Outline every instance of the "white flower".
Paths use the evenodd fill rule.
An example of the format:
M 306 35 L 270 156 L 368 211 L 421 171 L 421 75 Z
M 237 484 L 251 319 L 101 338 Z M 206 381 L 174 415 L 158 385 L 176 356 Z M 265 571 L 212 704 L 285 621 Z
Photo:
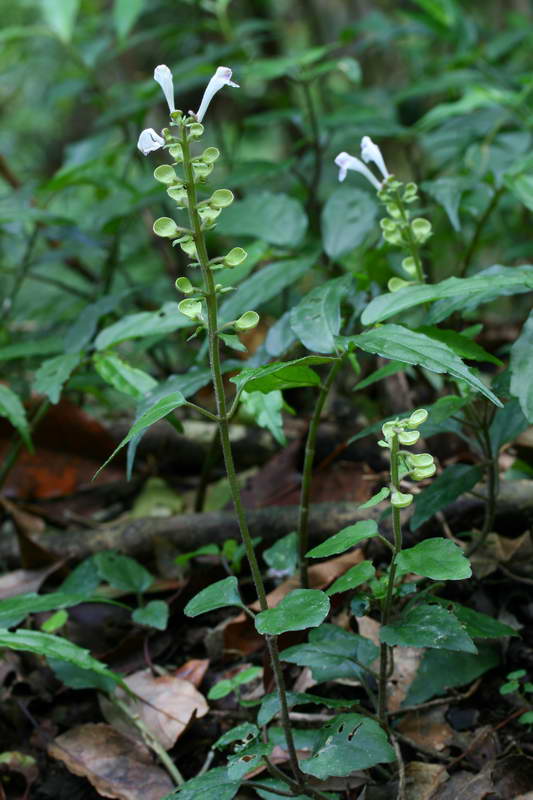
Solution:
M 211 78 L 204 92 L 200 106 L 195 116 L 200 123 L 203 119 L 208 107 L 213 97 L 223 86 L 227 85 L 236 88 L 240 86 L 231 80 L 232 74 L 232 70 L 227 67 L 219 66 L 214 74 Z
M 165 65 L 158 65 L 154 71 L 154 80 L 159 83 L 162 89 L 169 108 L 170 113 L 175 112 L 174 94 L 173 79 L 171 70 Z
M 150 128 L 142 131 L 138 139 L 137 147 L 145 156 L 152 152 L 161 148 L 164 144 L 164 140 L 154 129 Z
M 378 168 L 382 174 L 384 179 L 387 179 L 390 175 L 387 169 L 380 149 L 372 140 L 369 136 L 364 136 L 361 141 L 361 157 L 365 163 L 373 162 Z
M 348 170 L 352 170 L 365 176 L 378 192 L 381 188 L 381 184 L 368 168 L 357 158 L 341 151 L 335 159 L 335 163 L 339 168 L 339 181 L 344 181 Z

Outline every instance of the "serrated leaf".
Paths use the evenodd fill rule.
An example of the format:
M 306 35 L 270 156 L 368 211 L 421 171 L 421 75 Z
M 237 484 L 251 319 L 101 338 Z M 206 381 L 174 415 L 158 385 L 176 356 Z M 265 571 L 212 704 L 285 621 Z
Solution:
M 205 800 L 210 797 L 216 797 L 216 800 L 233 800 L 240 788 L 240 780 L 231 780 L 228 775 L 227 767 L 217 767 L 198 777 L 192 779 L 184 783 L 178 791 L 166 796 L 161 800 Z
M 236 376 L 229 379 L 241 390 L 245 388 L 248 392 L 260 391 L 266 393 L 276 390 L 281 390 L 306 386 L 320 386 L 320 376 L 309 367 L 319 364 L 331 362 L 330 358 L 318 356 L 308 356 L 303 358 L 287 362 L 275 362 L 259 368 L 245 368 Z
M 153 575 L 134 559 L 111 550 L 98 553 L 93 556 L 96 567 L 101 578 L 115 588 L 137 594 L 141 594 L 149 588 L 154 581 Z
M 470 577 L 472 573 L 469 561 L 459 547 L 449 539 L 439 538 L 433 538 L 422 541 L 413 547 L 402 550 L 396 558 L 397 567 L 402 575 L 410 572 L 436 580 L 460 580 Z
M 338 337 L 339 345 L 346 347 L 354 345 L 364 350 L 390 359 L 420 366 L 437 373 L 446 373 L 452 377 L 466 382 L 474 389 L 484 395 L 496 405 L 501 406 L 501 402 L 496 396 L 462 361 L 448 346 L 443 343 L 399 325 L 390 324 L 377 327 L 359 335 L 348 337 Z
M 33 448 L 31 440 L 31 434 L 29 425 L 24 407 L 16 394 L 7 386 L 0 384 L 0 417 L 6 418 L 18 432 L 29 450 L 33 453 Z
M 448 467 L 425 489 L 415 499 L 415 510 L 410 522 L 410 526 L 413 531 L 419 528 L 422 524 L 436 513 L 455 500 L 462 494 L 471 490 L 482 477 L 483 471 L 482 467 L 457 464 Z
M 245 199 L 237 201 L 229 208 L 225 209 L 217 225 L 217 230 L 225 236 L 249 236 L 280 247 L 294 247 L 302 240 L 308 225 L 307 217 L 302 206 L 297 200 L 282 193 L 274 193 L 267 191 L 262 191 L 249 195 Z
M 391 646 L 416 647 L 424 647 L 451 650 L 470 653 L 477 653 L 477 649 L 474 643 L 457 618 L 451 613 L 437 605 L 422 604 L 409 608 L 401 614 L 399 619 L 385 626 L 380 629 L 380 638 L 382 642 Z
M 336 534 L 330 537 L 324 542 L 306 553 L 306 557 L 316 558 L 327 557 L 344 552 L 365 539 L 378 535 L 378 530 L 377 523 L 373 520 L 365 520 L 346 527 Z
M 285 596 L 275 608 L 265 610 L 260 612 L 255 619 L 256 630 L 261 634 L 277 635 L 288 631 L 301 630 L 320 625 L 329 612 L 330 602 L 326 594 L 320 590 L 306 589 L 295 589 Z
M 321 353 L 334 353 L 336 349 L 335 337 L 339 334 L 341 320 L 340 305 L 353 283 L 352 275 L 348 275 L 328 281 L 309 292 L 290 312 L 290 322 L 292 330 L 308 350 Z
M 66 353 L 44 361 L 36 373 L 32 389 L 38 394 L 42 394 L 48 397 L 51 403 L 56 404 L 59 400 L 63 386 L 69 378 L 74 369 L 78 366 L 81 360 L 82 353 Z
M 523 413 L 530 423 L 533 423 L 533 371 L 531 367 L 531 355 L 533 351 L 533 312 L 531 312 L 523 327 L 520 335 L 511 348 L 510 362 L 511 380 L 511 392 L 518 398 Z
M 365 583 L 374 577 L 375 573 L 375 569 L 373 565 L 370 561 L 364 561 L 347 570 L 347 572 L 336 580 L 329 589 L 326 590 L 326 594 L 330 596 L 334 594 L 351 590 Z
M 184 610 L 185 616 L 194 617 L 213 610 L 229 606 L 235 606 L 244 607 L 239 591 L 237 578 L 232 575 L 205 588 L 189 601 Z
M 169 613 L 168 606 L 164 601 L 152 600 L 142 607 L 134 610 L 132 614 L 132 620 L 138 624 L 154 628 L 158 630 L 165 630 L 167 626 Z
M 144 396 L 148 392 L 152 391 L 157 385 L 157 381 L 145 372 L 128 364 L 117 355 L 113 353 L 96 353 L 93 357 L 93 362 L 96 370 L 105 382 L 109 384 L 119 391 L 127 395 L 138 399 Z
M 368 639 L 330 624 L 324 624 L 309 633 L 308 643 L 290 647 L 281 653 L 282 660 L 302 666 L 306 666 L 311 669 L 314 680 L 320 682 L 345 678 L 365 681 L 368 673 L 365 667 L 369 667 L 379 654 L 379 650 L 373 642 Z
M 331 259 L 337 259 L 361 245 L 370 232 L 377 233 L 375 224 L 378 210 L 377 205 L 370 194 L 350 186 L 342 186 L 334 190 L 330 195 L 323 209 L 321 218 L 322 234 L 325 252 Z
M 345 713 L 337 716 L 321 728 L 321 740 L 309 759 L 299 761 L 300 769 L 306 774 L 312 775 L 321 780 L 325 780 L 330 777 L 345 777 L 355 770 L 367 769 L 380 763 L 388 763 L 397 759 L 383 728 L 375 721 L 359 714 Z

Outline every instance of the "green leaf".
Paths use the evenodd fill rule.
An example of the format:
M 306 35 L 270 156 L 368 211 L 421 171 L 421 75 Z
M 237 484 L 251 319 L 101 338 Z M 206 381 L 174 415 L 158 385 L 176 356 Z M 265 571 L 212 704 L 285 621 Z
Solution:
M 332 353 L 336 351 L 335 337 L 339 334 L 341 322 L 341 302 L 353 284 L 353 279 L 351 275 L 327 281 L 307 294 L 290 312 L 290 324 L 293 331 L 308 350 L 323 353 Z
M 362 244 L 369 233 L 378 233 L 375 225 L 378 208 L 375 202 L 369 193 L 343 185 L 332 192 L 323 209 L 321 220 L 322 232 L 325 253 L 334 260 L 339 258 Z
M 68 593 L 59 591 L 42 595 L 31 593 L 17 595 L 0 601 L 0 628 L 5 629 L 17 625 L 25 619 L 29 614 L 60 609 L 71 607 L 87 601 L 87 595 L 80 592 L 74 593 Z
M 103 470 L 116 454 L 120 450 L 137 435 L 156 422 L 165 417 L 171 412 L 186 402 L 185 398 L 181 392 L 174 392 L 165 396 L 153 404 L 150 409 L 144 412 L 134 423 L 127 434 L 110 456 L 98 470 L 94 477 L 102 470 Z
M 44 361 L 35 376 L 34 382 L 32 387 L 34 392 L 45 395 L 49 398 L 50 402 L 54 404 L 58 403 L 63 386 L 70 376 L 73 370 L 80 364 L 82 353 L 66 353 Z
M 227 761 L 228 765 L 227 772 L 229 778 L 242 780 L 246 774 L 264 764 L 263 756 L 267 756 L 271 754 L 273 746 L 270 742 L 266 743 L 256 739 L 255 741 L 238 749 L 234 754 L 228 756 Z
M 502 623 L 487 615 L 464 606 L 458 603 L 448 601 L 443 598 L 436 598 L 437 602 L 451 610 L 463 625 L 468 635 L 475 639 L 492 638 L 498 638 L 518 635 L 516 631 L 511 627 Z
M 436 580 L 460 580 L 470 577 L 472 573 L 469 561 L 465 556 L 462 550 L 452 540 L 441 538 L 432 538 L 423 541 L 411 548 L 402 550 L 398 555 L 396 560 L 397 566 L 402 575 L 410 572 Z
M 394 761 L 396 757 L 385 732 L 377 722 L 359 714 L 345 713 L 335 717 L 320 729 L 321 736 L 319 744 L 310 757 L 299 762 L 300 769 L 306 774 L 312 775 L 321 780 L 325 780 L 330 777 L 340 777 L 347 776 L 355 770 L 367 769 L 380 763 L 388 763 Z
M 128 315 L 101 331 L 95 341 L 96 350 L 104 350 L 114 345 L 126 340 L 170 333 L 182 328 L 190 327 L 193 323 L 178 310 L 177 303 L 173 302 L 166 302 L 158 312 L 142 312 Z
M 369 671 L 364 668 L 369 667 L 379 654 L 379 649 L 371 640 L 330 624 L 324 624 L 309 633 L 308 643 L 290 647 L 281 653 L 282 660 L 302 666 L 306 666 L 311 669 L 314 680 L 321 682 L 343 678 L 365 681 Z
M 0 384 L 0 417 L 6 417 L 9 421 L 18 432 L 29 450 L 33 453 L 33 447 L 31 441 L 31 433 L 25 410 L 17 395 L 7 386 Z
M 329 52 L 331 45 L 308 48 L 287 56 L 272 57 L 263 59 L 255 59 L 248 63 L 245 68 L 246 77 L 250 80 L 260 81 L 271 80 L 287 75 L 298 75 L 300 68 L 313 64 L 319 60 Z
M 374 371 L 364 379 L 359 382 L 353 387 L 353 391 L 359 391 L 385 378 L 398 373 L 399 372 L 405 370 L 405 363 L 398 361 L 391 361 L 382 367 Z
M 0 361 L 5 361 L 36 356 L 52 355 L 63 351 L 64 347 L 64 339 L 55 336 L 44 336 L 38 339 L 33 339 L 26 341 L 19 341 L 0 347 Z
M 498 647 L 481 642 L 478 646 L 478 653 L 474 654 L 432 649 L 425 650 L 416 676 L 409 689 L 403 704 L 407 706 L 423 703 L 433 697 L 446 694 L 450 689 L 468 684 L 501 662 Z
M 262 800 L 280 800 L 281 795 L 275 791 L 277 789 L 285 793 L 287 789 L 287 784 L 280 780 L 268 778 L 267 779 L 255 780 L 255 791 Z M 329 800 L 338 800 L 339 796 L 337 793 L 333 794 L 329 792 L 322 792 L 322 795 Z M 296 795 L 291 795 L 292 800 L 308 800 L 309 796 L 308 794 L 300 794 Z M 259 788 L 260 785 L 265 788 Z
M 533 159 L 530 154 L 517 160 L 504 175 L 504 180 L 505 184 L 518 199 L 531 211 L 533 211 Z
M 435 180 L 422 182 L 421 188 L 436 200 L 444 209 L 455 231 L 459 231 L 461 227 L 459 216 L 459 209 L 463 193 L 472 187 L 472 181 L 459 176 L 441 177 Z
M 389 497 L 390 493 L 390 487 L 383 487 L 380 491 L 364 503 L 358 506 L 358 510 L 362 510 L 367 509 L 373 507 Z
M 143 10 L 145 4 L 145 0 L 114 0 L 113 11 L 113 17 L 115 28 L 117 32 L 118 38 L 122 40 L 126 38 Z
M 269 548 L 263 551 L 263 559 L 272 571 L 279 575 L 291 575 L 296 571 L 299 561 L 298 540 L 298 536 L 296 532 L 292 532 L 279 539 Z
M 518 398 L 523 413 L 529 422 L 533 424 L 533 371 L 531 367 L 531 355 L 533 351 L 533 312 L 531 312 L 523 327 L 520 335 L 511 348 L 510 362 L 511 380 L 511 392 Z
M 241 401 L 244 411 L 253 418 L 258 425 L 268 430 L 279 444 L 283 446 L 288 444 L 283 429 L 283 420 L 281 412 L 284 404 L 281 391 L 277 390 L 272 391 L 265 393 L 259 391 L 249 392 L 244 391 L 241 396 Z
M 524 415 L 518 398 L 513 398 L 506 402 L 504 406 L 496 411 L 490 425 L 489 432 L 490 440 L 493 454 L 497 455 L 501 447 L 507 442 L 512 441 L 521 433 L 528 428 L 529 424 L 528 420 Z
M 58 590 L 64 593 L 79 593 L 88 596 L 92 594 L 101 582 L 96 565 L 94 560 L 94 556 L 90 556 L 76 566 L 62 583 Z
M 268 393 L 277 390 L 281 390 L 306 386 L 320 386 L 320 377 L 310 367 L 318 364 L 332 362 L 329 358 L 317 356 L 308 356 L 303 358 L 287 362 L 274 362 L 263 367 L 255 368 L 245 368 L 236 376 L 229 379 L 236 385 L 239 390 L 245 389 L 249 392 L 258 391 Z
M 373 565 L 370 561 L 364 561 L 347 570 L 347 572 L 336 580 L 329 589 L 326 590 L 326 594 L 330 596 L 334 594 L 351 590 L 366 582 L 375 576 L 375 569 Z
M 390 324 L 377 327 L 359 335 L 347 337 L 339 337 L 337 341 L 343 346 L 355 345 L 368 352 L 374 353 L 386 358 L 420 366 L 437 373 L 446 373 L 452 377 L 464 381 L 477 391 L 483 394 L 496 405 L 502 405 L 496 396 L 462 361 L 448 346 L 425 335 L 417 333 L 399 325 Z
M 124 296 L 125 292 L 116 293 L 104 296 L 97 301 L 93 303 L 86 305 L 77 317 L 75 321 L 66 332 L 64 339 L 62 350 L 69 353 L 76 353 L 84 349 L 92 339 L 97 329 L 98 323 L 101 317 L 115 310 Z
M 73 663 L 53 658 L 48 658 L 47 660 L 50 667 L 58 679 L 66 686 L 76 689 L 81 689 L 92 688 L 110 695 L 116 687 L 116 682 L 107 676 L 93 670 L 80 667 Z
M 164 601 L 156 600 L 152 600 L 142 607 L 134 610 L 132 614 L 132 620 L 138 624 L 154 628 L 158 630 L 165 630 L 167 626 L 169 613 L 168 606 Z
M 58 36 L 63 42 L 69 42 L 71 38 L 80 4 L 80 0 L 40 0 L 44 19 L 47 24 Z
M 469 491 L 482 479 L 483 469 L 478 466 L 471 466 L 463 464 L 457 464 L 448 467 L 425 489 L 415 499 L 415 510 L 410 522 L 410 526 L 413 531 L 419 528 L 422 524 L 436 513 L 451 503 L 464 493 Z
M 454 0 L 413 0 L 416 4 L 429 14 L 436 22 L 446 27 L 451 27 L 455 22 L 459 14 L 459 10 Z
M 472 653 L 477 653 L 477 649 L 459 621 L 455 616 L 443 608 L 436 605 L 421 604 L 410 608 L 401 614 L 398 620 L 381 628 L 380 633 L 380 638 L 382 642 L 391 646 L 416 647 L 424 647 L 451 650 Z
M 44 632 L 49 633 L 54 633 L 64 626 L 68 619 L 68 612 L 64 609 L 62 609 L 57 611 L 40 625 L 40 629 Z
M 287 704 L 290 709 L 296 706 L 313 704 L 335 709 L 347 708 L 358 704 L 356 700 L 326 698 L 312 694 L 287 691 Z M 276 691 L 263 696 L 257 718 L 257 724 L 261 726 L 265 726 L 277 716 L 281 708 L 279 696 Z M 336 626 L 325 625 L 320 627 L 336 628 Z
M 93 362 L 96 370 L 105 382 L 109 384 L 119 391 L 127 395 L 137 399 L 142 397 L 157 386 L 157 381 L 145 372 L 128 364 L 117 355 L 113 353 L 96 353 L 93 357 Z
M 229 606 L 235 606 L 244 607 L 244 604 L 240 596 L 238 586 L 238 582 L 236 577 L 230 576 L 207 587 L 201 591 L 189 601 L 184 610 L 185 616 L 194 617 L 213 610 Z
M 471 360 L 490 362 L 498 366 L 502 366 L 501 360 L 492 355 L 470 338 L 455 331 L 441 329 L 434 326 L 422 326 L 417 328 L 417 331 L 445 344 L 459 356 Z
M 485 270 L 470 278 L 462 279 L 453 277 L 436 284 L 410 286 L 393 293 L 380 295 L 372 300 L 362 313 L 361 320 L 364 325 L 369 325 L 384 321 L 392 316 L 424 303 L 451 298 L 457 299 L 464 304 L 477 298 L 477 302 L 486 302 L 504 293 L 511 294 L 533 290 L 533 266 L 527 265 L 520 267 L 506 268 L 498 265 L 497 269 Z M 450 312 L 443 315 L 448 316 L 458 309 L 448 302 L 446 307 Z M 432 323 L 440 321 L 432 317 Z
M 217 767 L 198 777 L 192 779 L 184 783 L 178 791 L 166 796 L 161 800 L 206 800 L 210 797 L 214 797 L 218 800 L 233 800 L 239 790 L 240 784 L 240 780 L 231 780 L 228 776 L 228 772 L 227 767 Z
M 213 749 L 221 749 L 237 741 L 245 741 L 245 740 L 258 737 L 260 732 L 257 726 L 248 722 L 244 722 L 232 728 L 220 736 L 212 745 Z
M 153 575 L 134 559 L 111 550 L 98 553 L 94 555 L 94 562 L 101 578 L 117 589 L 137 594 L 141 594 L 149 588 L 154 581 Z
M 261 634 L 277 635 L 288 631 L 301 630 L 320 625 L 329 612 L 330 602 L 326 594 L 320 590 L 306 589 L 295 589 L 285 596 L 275 608 L 265 610 L 257 614 L 255 621 L 256 630 Z
M 19 629 L 14 633 L 0 630 L 0 647 L 18 651 L 29 652 L 52 659 L 56 659 L 73 664 L 83 669 L 89 670 L 111 679 L 115 684 L 122 684 L 122 678 L 111 671 L 101 662 L 91 656 L 88 651 L 59 636 L 33 631 Z
M 244 199 L 236 202 L 229 208 L 225 210 L 217 225 L 217 231 L 227 236 L 248 236 L 259 239 L 280 247 L 296 247 L 301 241 L 307 228 L 308 222 L 305 212 L 299 202 L 285 194 L 262 191 L 248 196 Z
M 365 520 L 346 527 L 336 534 L 330 537 L 323 543 L 308 551 L 307 556 L 313 558 L 329 557 L 329 556 L 344 552 L 365 539 L 378 535 L 379 531 L 375 520 Z

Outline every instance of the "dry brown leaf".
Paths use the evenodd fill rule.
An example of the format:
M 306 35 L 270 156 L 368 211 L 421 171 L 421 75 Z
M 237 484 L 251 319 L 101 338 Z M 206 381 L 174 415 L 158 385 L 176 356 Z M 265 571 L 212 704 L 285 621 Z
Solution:
M 512 538 L 501 536 L 495 533 L 489 533 L 483 548 L 472 555 L 471 560 L 474 573 L 478 578 L 485 577 L 497 570 L 499 565 L 503 564 L 520 574 L 529 574 L 533 550 L 533 545 L 530 532 L 526 532 L 517 538 Z
M 455 733 L 446 721 L 444 716 L 447 710 L 447 704 L 424 710 L 407 713 L 402 719 L 398 727 L 399 731 L 413 742 L 422 746 L 428 746 L 437 751 L 441 751 L 452 742 Z
M 491 776 L 492 767 L 490 765 L 478 774 L 474 774 L 464 771 L 457 772 L 431 796 L 431 800 L 483 800 L 494 792 L 494 785 Z
M 62 565 L 56 562 L 56 564 L 37 570 L 31 570 L 19 569 L 8 573 L 0 577 L 0 599 L 4 599 L 26 593 L 37 592 L 48 575 L 49 575 Z
M 438 786 L 447 780 L 448 774 L 441 764 L 434 764 L 414 761 L 407 764 L 405 768 L 406 788 L 406 795 L 405 800 L 429 800 Z
M 204 717 L 209 708 L 204 696 L 187 680 L 168 675 L 154 677 L 148 668 L 126 677 L 124 681 L 133 692 L 141 699 L 136 701 L 131 698 L 121 689 L 117 689 L 117 695 L 123 703 L 127 705 L 133 715 L 137 715 L 165 750 L 170 749 L 189 724 L 193 717 Z M 121 733 L 137 741 L 142 741 L 142 736 L 125 714 L 110 700 L 102 696 L 100 700 L 102 711 L 106 719 Z
M 174 673 L 174 677 L 182 679 L 191 682 L 197 689 L 201 684 L 209 665 L 209 659 L 190 659 L 178 668 Z
M 167 774 L 160 768 L 154 765 L 148 750 L 145 746 L 133 742 L 108 725 L 100 723 L 78 726 L 56 738 L 48 748 L 49 755 L 61 761 L 72 773 L 87 778 L 101 796 L 118 800 L 158 800 L 173 790 L 173 783 Z

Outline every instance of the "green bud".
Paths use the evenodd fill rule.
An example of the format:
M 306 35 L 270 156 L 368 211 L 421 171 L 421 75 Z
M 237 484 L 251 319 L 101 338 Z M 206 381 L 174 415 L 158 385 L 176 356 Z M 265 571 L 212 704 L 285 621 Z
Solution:
M 220 155 L 220 151 L 215 147 L 209 147 L 204 150 L 201 156 L 202 161 L 206 163 L 214 163 L 218 159 Z
M 397 277 L 393 277 L 387 282 L 387 287 L 390 292 L 395 292 L 399 290 L 408 286 L 412 285 L 412 282 L 406 281 L 402 279 Z
M 420 437 L 420 431 L 403 431 L 398 434 L 398 439 L 400 443 L 409 446 L 413 445 L 417 442 Z
M 401 212 L 397 205 L 396 204 L 391 202 L 386 204 L 386 209 L 389 215 L 394 219 L 400 219 L 401 217 Z
M 227 207 L 233 203 L 234 199 L 234 195 L 230 190 L 226 189 L 217 189 L 212 195 L 209 199 L 209 203 L 212 207 L 221 209 Z
M 153 225 L 153 230 L 156 235 L 165 238 L 174 238 L 178 236 L 180 232 L 174 220 L 168 217 L 163 217 L 156 219 Z
M 391 420 L 384 423 L 382 427 L 382 431 L 384 438 L 388 440 L 391 439 L 400 420 Z
M 397 492 L 399 491 L 393 491 L 391 494 L 390 501 L 393 506 L 397 508 L 404 508 L 409 506 L 413 501 L 413 496 L 412 494 Z
M 231 268 L 235 267 L 239 265 L 246 259 L 248 254 L 243 248 L 239 247 L 234 247 L 227 254 L 224 258 L 223 262 L 225 266 Z
M 426 409 L 419 409 L 412 412 L 407 422 L 408 427 L 417 427 L 422 424 L 426 421 L 429 415 Z
M 407 460 L 410 466 L 417 468 L 426 468 L 432 466 L 434 463 L 434 459 L 432 455 L 428 453 L 424 453 L 416 454 L 409 453 L 407 456 Z
M 432 233 L 432 228 L 431 223 L 427 220 L 423 218 L 415 218 L 411 223 L 411 228 L 414 235 L 417 241 L 421 244 L 425 243 Z
M 159 166 L 155 169 L 153 174 L 155 179 L 160 182 L 167 185 L 171 185 L 175 183 L 179 180 L 177 175 L 173 167 L 167 164 L 164 164 Z
M 402 268 L 409 276 L 416 277 L 417 271 L 416 264 L 414 258 L 410 256 L 402 260 Z
M 410 473 L 412 478 L 417 481 L 425 479 L 431 477 L 435 474 L 436 470 L 435 464 L 431 464 L 433 465 L 423 468 L 418 468 L 414 470 Z
M 417 195 L 418 189 L 417 185 L 411 182 L 406 185 L 402 198 L 405 203 L 413 203 L 418 199 Z
M 178 308 L 180 312 L 192 320 L 202 321 L 202 303 L 199 301 L 191 298 L 189 299 L 184 299 L 178 304 Z
M 212 171 L 215 166 L 211 163 L 205 163 L 201 161 L 194 161 L 192 165 L 195 179 L 205 179 Z
M 169 147 L 169 152 L 171 156 L 177 163 L 181 163 L 183 160 L 183 154 L 182 147 L 180 143 L 175 143 Z
M 188 200 L 186 191 L 183 185 L 180 185 L 167 188 L 167 194 L 176 202 L 178 206 L 182 207 L 187 205 Z
M 181 110 L 175 110 L 170 113 L 170 115 L 171 119 L 175 122 L 177 123 L 181 123 L 183 116 L 183 114 Z
M 175 285 L 177 290 L 185 294 L 189 294 L 193 292 L 194 288 L 192 284 L 188 278 L 184 277 L 181 277 L 176 280 Z
M 247 311 L 234 323 L 237 330 L 247 330 L 256 327 L 258 323 L 260 318 L 256 311 Z
M 200 139 L 204 132 L 204 126 L 198 122 L 194 122 L 188 126 L 189 138 L 194 139 Z
M 206 225 L 212 225 L 220 214 L 222 209 L 214 209 L 209 206 L 202 206 L 198 208 L 198 213 L 202 221 Z

